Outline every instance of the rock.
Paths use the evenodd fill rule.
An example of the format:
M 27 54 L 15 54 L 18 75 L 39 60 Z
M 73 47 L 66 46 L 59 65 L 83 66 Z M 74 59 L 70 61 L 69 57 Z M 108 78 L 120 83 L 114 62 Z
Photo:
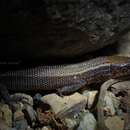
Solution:
M 21 102 L 13 102 L 13 106 L 15 109 L 15 111 L 20 111 L 24 109 L 24 104 Z
M 36 121 L 36 113 L 33 108 L 33 98 L 29 95 L 22 93 L 16 93 L 13 95 L 11 95 L 12 100 L 15 102 L 15 105 L 17 109 L 15 110 L 17 110 L 16 115 L 17 117 L 17 113 L 19 117 L 21 113 L 20 111 L 22 111 L 20 110 L 24 111 L 25 114 L 28 122 L 30 122 L 30 124 L 34 124 L 32 123 Z M 18 113 L 19 110 L 20 113 Z
M 39 120 L 40 124 L 49 125 L 51 123 L 52 119 L 52 114 L 49 112 L 43 112 L 42 109 L 38 108 L 37 109 L 37 114 L 38 122 Z
M 95 118 L 92 113 L 87 112 L 83 112 L 85 113 L 82 113 L 81 118 L 81 120 L 78 128 L 76 129 L 79 130 L 96 130 L 97 126 L 97 123 Z
M 111 116 L 113 117 L 108 117 L 105 121 L 106 126 L 110 129 L 108 130 L 123 130 L 124 125 L 124 121 L 122 120 L 117 116 Z
M 7 104 L 4 104 L 0 103 L 0 119 L 4 120 L 8 127 L 11 127 L 12 125 L 12 112 Z
M 99 91 L 91 91 L 85 90 L 83 93 L 83 95 L 87 97 L 87 105 L 88 109 L 89 109 L 93 106 L 95 101 L 97 98 L 96 99 L 98 92 Z
M 14 114 L 14 119 L 15 121 L 19 120 L 23 120 L 25 117 L 24 118 L 24 113 L 23 112 L 19 110 L 20 111 L 16 111 Z
M 21 111 L 16 111 L 14 114 L 14 125 L 17 130 L 26 130 L 28 128 L 28 124 L 26 119 L 25 118 L 24 113 Z
M 112 100 L 114 108 L 115 108 L 115 112 L 118 113 L 120 110 L 119 111 L 120 107 L 120 98 L 122 97 L 117 97 L 112 93 L 110 93 L 111 95 Z
M 30 105 L 33 106 L 33 98 L 29 95 L 22 93 L 16 93 L 13 95 L 11 95 L 11 99 L 15 102 L 19 102 L 19 101 L 23 103 L 24 105 L 25 103 Z
M 35 123 L 37 116 L 37 115 L 35 111 L 31 105 L 25 104 L 24 105 L 25 108 L 24 111 L 26 114 L 27 119 L 32 125 L 34 121 Z
M 33 97 L 33 100 L 41 101 L 42 95 L 38 93 L 34 95 L 36 96 Z
M 105 105 L 104 109 L 107 115 L 111 115 L 111 116 L 115 115 L 116 109 L 115 111 L 115 107 L 118 108 L 119 105 L 119 103 L 117 107 L 116 105 L 114 108 L 114 104 L 113 101 L 114 99 L 112 101 L 113 96 L 115 98 L 114 94 L 108 91 L 105 96 L 104 101 L 104 107 Z
M 115 41 L 119 39 L 122 33 L 126 32 L 129 28 L 130 14 L 129 10 L 130 6 L 129 0 L 83 0 L 61 0 L 63 1 L 57 0 L 53 0 L 53 2 L 50 0 L 39 0 L 38 2 L 26 1 L 22 5 L 22 0 L 16 2 L 13 0 L 6 4 L 5 4 L 4 0 L 2 0 L 3 5 L 1 9 L 1 13 L 4 14 L 0 22 L 1 27 L 0 33 L 5 37 L 2 37 L 0 42 L 4 44 L 0 48 L 0 53 L 1 57 L 7 57 L 7 59 L 11 57 L 15 57 L 21 59 L 29 58 L 29 60 L 32 58 L 38 59 L 41 58 L 43 62 L 43 57 L 47 57 L 51 62 L 54 58 L 52 57 L 61 57 L 62 60 L 64 57 L 68 58 L 73 57 L 73 58 L 84 55 L 88 52 L 98 49 L 107 45 L 111 43 L 116 43 Z M 6 48 L 9 48 L 5 54 Z M 15 3 L 17 4 L 11 4 Z
M 130 84 L 130 81 L 129 80 L 125 80 L 120 82 L 119 82 L 112 85 L 111 88 L 113 93 L 116 94 L 117 94 L 123 90 L 124 91 L 125 90 L 126 91 L 130 90 L 130 86 L 129 88 Z
M 69 116 L 69 117 L 74 115 L 74 113 L 77 113 L 84 109 L 85 109 L 86 104 L 87 102 L 86 97 L 78 93 L 75 93 L 70 96 L 64 96 L 63 98 L 55 94 L 50 94 L 42 97 L 42 101 L 45 103 L 49 104 L 51 107 L 53 111 L 56 115 L 56 116 L 60 118 L 64 118 L 68 116 Z
M 41 106 L 42 108 L 42 103 L 44 102 L 41 101 L 42 95 L 38 93 L 36 94 L 35 95 L 33 98 L 35 108 L 36 107 Z
M 125 114 L 121 108 L 119 109 L 118 107 L 116 115 L 120 118 L 123 119 L 124 119 Z
M 64 121 L 66 126 L 69 130 L 73 130 L 78 124 L 78 123 L 79 122 L 74 119 L 69 118 L 65 118 Z
M 26 120 L 27 119 L 21 119 L 23 120 L 19 120 L 15 121 L 14 125 L 17 130 L 27 130 L 28 126 L 28 124 Z

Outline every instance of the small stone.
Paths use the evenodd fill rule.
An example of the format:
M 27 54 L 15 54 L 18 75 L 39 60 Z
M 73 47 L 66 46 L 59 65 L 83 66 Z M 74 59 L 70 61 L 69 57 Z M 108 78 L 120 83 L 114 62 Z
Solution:
M 37 101 L 41 100 L 42 96 L 42 95 L 38 93 L 34 95 L 36 96 L 33 97 L 34 100 L 39 100 Z
M 83 112 L 81 115 L 81 121 L 78 128 L 76 129 L 79 130 L 96 130 L 97 126 L 97 123 L 95 118 L 92 113 L 88 112 Z
M 7 104 L 4 104 L 0 103 L 0 119 L 4 120 L 7 125 L 7 126 L 11 127 L 12 125 L 12 112 Z
M 12 95 L 11 94 L 11 99 L 16 102 L 19 102 L 20 101 L 24 104 L 28 104 L 32 106 L 33 106 L 33 98 L 29 95 L 22 93 L 17 93 Z
M 113 117 L 108 117 L 105 121 L 106 126 L 110 129 L 108 130 L 123 130 L 124 124 L 124 120 L 122 120 L 117 116 L 111 116 Z
M 115 94 L 117 94 L 123 90 L 129 91 L 130 89 L 129 85 L 130 87 L 130 81 L 129 80 L 125 80 L 120 82 L 119 82 L 112 85 L 111 88 L 112 92 Z
M 50 105 L 53 111 L 56 115 L 58 117 L 64 119 L 62 118 L 73 116 L 75 112 L 76 113 L 77 113 L 84 109 L 85 109 L 87 103 L 86 98 L 86 97 L 78 93 L 75 93 L 70 96 L 64 96 L 63 98 L 55 94 L 50 94 L 42 97 L 42 101 L 45 103 L 46 103 Z
M 52 119 L 52 113 L 48 112 L 50 111 L 46 112 L 43 112 L 42 109 L 38 108 L 37 109 L 37 117 L 40 123 L 40 124 L 49 125 L 51 123 Z
M 104 99 L 105 106 L 104 109 L 107 115 L 111 115 L 111 116 L 115 115 L 116 110 L 115 109 L 113 101 L 114 99 L 112 101 L 112 98 L 116 98 L 113 93 L 109 92 L 107 92 Z
M 13 101 L 13 106 L 15 109 L 15 111 L 22 111 L 24 108 L 24 104 L 21 102 L 16 102 L 18 103 L 14 102 Z
M 118 109 L 116 114 L 118 114 L 116 115 L 122 119 L 124 119 L 125 115 L 125 114 L 122 109 Z
M 76 120 L 68 118 L 64 118 L 66 119 L 64 121 L 67 127 L 68 128 L 70 129 L 68 130 L 73 130 L 78 124 L 78 122 Z
M 36 96 L 33 97 L 35 107 L 37 107 L 41 106 L 42 108 L 43 102 L 41 101 L 42 95 L 38 93 L 34 95 Z M 44 106 L 43 105 L 43 107 L 44 107 Z
M 27 130 L 28 126 L 28 124 L 26 120 L 27 119 L 21 119 L 23 120 L 19 120 L 15 121 L 15 125 L 14 125 L 17 130 Z
M 85 95 L 87 99 L 87 104 L 88 108 L 91 108 L 93 105 L 96 99 L 96 97 L 98 93 L 98 91 L 91 91 L 85 90 L 83 93 L 84 97 Z
M 35 111 L 31 105 L 26 104 L 25 106 L 24 104 L 25 109 L 24 110 L 28 116 L 28 121 L 29 119 L 32 123 L 36 121 L 37 115 Z
M 15 121 L 24 119 L 24 113 L 21 111 L 16 111 L 14 114 L 14 119 Z
M 22 111 L 16 111 L 14 114 L 14 125 L 17 130 L 27 130 L 28 126 L 27 120 L 25 119 L 24 114 Z

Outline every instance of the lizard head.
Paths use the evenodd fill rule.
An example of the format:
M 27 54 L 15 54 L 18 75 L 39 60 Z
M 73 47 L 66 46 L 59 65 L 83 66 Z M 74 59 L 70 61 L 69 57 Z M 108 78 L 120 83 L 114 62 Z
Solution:
M 112 78 L 116 78 L 121 77 L 130 76 L 130 57 L 116 56 L 112 56 L 108 58 L 108 61 L 111 65 L 111 70 Z

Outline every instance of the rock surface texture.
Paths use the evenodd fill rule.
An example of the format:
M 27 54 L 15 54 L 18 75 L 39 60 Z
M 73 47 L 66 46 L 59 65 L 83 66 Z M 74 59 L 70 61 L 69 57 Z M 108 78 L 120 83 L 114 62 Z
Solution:
M 24 58 L 35 58 L 39 59 L 47 57 L 57 57 L 64 58 L 62 57 L 70 58 L 80 56 L 87 53 L 92 51 L 103 47 L 115 41 L 119 38 L 121 34 L 125 32 L 129 29 L 130 17 L 130 0 L 61 0 L 44 0 L 32 1 L 12 0 L 9 2 L 5 2 L 5 0 L 2 0 L 1 4 L 1 8 L 0 35 L 0 40 L 3 45 L 0 49 L 1 57 L 5 56 L 7 58 L 11 57 Z

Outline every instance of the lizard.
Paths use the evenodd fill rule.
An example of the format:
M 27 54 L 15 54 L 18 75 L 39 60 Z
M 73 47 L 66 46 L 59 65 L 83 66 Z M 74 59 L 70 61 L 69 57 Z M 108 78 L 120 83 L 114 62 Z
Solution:
M 130 74 L 130 59 L 129 57 L 117 56 L 103 56 L 105 57 L 100 57 L 79 63 L 73 64 L 58 65 L 48 66 L 40 66 L 33 68 L 27 68 L 23 70 L 10 71 L 5 73 L 1 73 L 0 76 L 0 93 L 5 101 L 8 103 L 11 100 L 7 90 L 24 91 L 22 90 L 26 91 L 30 90 L 34 91 L 39 90 L 37 91 L 56 90 L 61 94 L 68 94 L 74 92 L 78 90 L 84 86 L 87 86 L 94 83 L 98 83 L 103 82 L 110 79 L 120 78 L 125 76 L 129 76 Z

